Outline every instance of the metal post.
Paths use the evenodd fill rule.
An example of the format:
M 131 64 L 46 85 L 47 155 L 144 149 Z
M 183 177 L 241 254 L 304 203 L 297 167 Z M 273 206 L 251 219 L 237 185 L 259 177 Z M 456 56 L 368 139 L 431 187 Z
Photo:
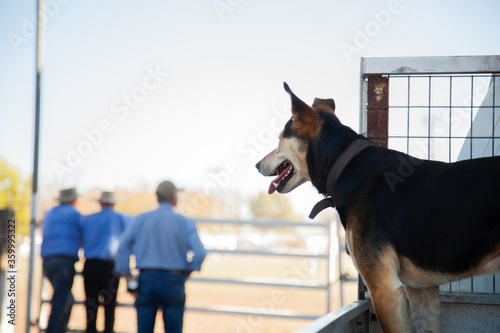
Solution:
M 36 59 L 36 76 L 35 99 L 35 120 L 34 143 L 33 175 L 32 182 L 31 212 L 30 231 L 30 250 L 29 273 L 27 297 L 26 327 L 24 332 L 29 333 L 32 325 L 31 318 L 33 286 L 35 259 L 35 234 L 37 225 L 36 221 L 37 205 L 38 179 L 39 142 L 40 116 L 41 82 L 42 54 L 41 50 L 42 44 L 43 31 L 41 30 L 40 19 L 41 15 L 43 15 L 43 0 L 38 0 L 37 3 L 37 16 L 36 14 L 37 37 L 35 49 Z
M 364 71 L 366 67 L 366 62 L 363 57 L 361 64 L 360 118 L 360 127 L 362 130 L 366 127 L 367 137 L 380 147 L 388 148 L 389 91 L 389 80 L 387 76 L 377 75 L 364 75 Z M 358 300 L 364 300 L 366 288 L 362 278 L 358 273 Z M 364 118 L 366 113 L 366 121 Z
M 366 136 L 367 134 L 367 87 L 368 85 L 364 75 L 365 62 L 365 58 L 362 57 L 360 61 L 360 100 L 359 123 L 359 134 Z
M 369 139 L 371 139 L 374 144 L 380 147 L 388 147 L 388 120 L 389 82 L 388 77 L 380 75 L 368 76 L 368 94 L 367 117 L 367 135 Z

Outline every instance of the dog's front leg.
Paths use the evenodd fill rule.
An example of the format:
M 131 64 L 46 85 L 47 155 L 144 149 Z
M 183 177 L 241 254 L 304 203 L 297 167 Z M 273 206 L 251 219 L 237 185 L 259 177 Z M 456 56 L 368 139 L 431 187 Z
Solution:
M 376 314 L 384 333 L 410 333 L 407 310 L 407 300 L 404 290 L 404 286 L 398 276 L 398 260 L 394 250 L 389 245 L 385 249 L 377 248 L 373 248 L 359 245 L 370 242 L 363 240 L 354 243 L 355 233 L 347 229 L 346 236 L 347 244 L 355 265 L 362 276 L 368 288 Z
M 405 292 L 410 304 L 410 310 L 412 314 L 412 317 L 416 332 L 437 333 L 440 331 L 439 318 L 439 288 L 438 286 L 426 288 L 412 288 L 405 285 Z
M 404 287 L 397 277 L 385 277 L 389 280 L 382 281 L 380 280 L 374 283 L 366 282 L 378 320 L 379 321 L 384 333 L 411 333 L 407 315 L 407 301 L 404 290 Z

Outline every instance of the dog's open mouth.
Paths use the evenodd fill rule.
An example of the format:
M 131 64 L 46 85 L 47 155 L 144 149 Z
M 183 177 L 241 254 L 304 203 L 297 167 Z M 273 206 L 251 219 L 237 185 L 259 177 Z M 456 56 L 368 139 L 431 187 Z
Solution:
M 271 194 L 278 190 L 282 189 L 289 179 L 291 179 L 293 175 L 293 168 L 291 162 L 287 160 L 284 160 L 276 169 L 276 173 L 278 177 L 272 181 L 269 188 L 268 193 Z

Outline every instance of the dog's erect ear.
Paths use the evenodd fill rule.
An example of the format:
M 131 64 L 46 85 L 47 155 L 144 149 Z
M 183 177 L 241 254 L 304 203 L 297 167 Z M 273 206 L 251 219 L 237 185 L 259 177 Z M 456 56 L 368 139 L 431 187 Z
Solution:
M 314 102 L 312 105 L 312 107 L 319 111 L 329 112 L 330 113 L 335 114 L 335 103 L 333 99 L 325 99 L 315 98 Z
M 316 136 L 319 129 L 319 115 L 317 111 L 309 106 L 297 97 L 291 90 L 286 82 L 284 82 L 284 88 L 289 94 L 291 98 L 292 110 L 292 120 L 293 124 L 292 128 L 297 134 L 305 136 L 312 138 Z

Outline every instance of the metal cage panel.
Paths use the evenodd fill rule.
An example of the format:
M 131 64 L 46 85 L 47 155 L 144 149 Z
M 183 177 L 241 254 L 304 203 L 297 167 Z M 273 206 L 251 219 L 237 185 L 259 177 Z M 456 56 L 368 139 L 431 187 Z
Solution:
M 500 66 L 500 56 L 472 57 L 374 58 L 361 59 L 361 84 L 360 129 L 371 139 L 389 148 L 401 151 L 420 158 L 452 162 L 466 159 L 500 155 Z M 450 283 L 441 287 L 442 291 L 463 292 L 500 293 L 500 274 L 488 276 L 478 277 Z M 373 103 L 375 97 L 383 93 L 375 86 L 382 80 L 387 80 L 387 92 L 382 106 Z M 373 120 L 383 119 L 382 123 Z

